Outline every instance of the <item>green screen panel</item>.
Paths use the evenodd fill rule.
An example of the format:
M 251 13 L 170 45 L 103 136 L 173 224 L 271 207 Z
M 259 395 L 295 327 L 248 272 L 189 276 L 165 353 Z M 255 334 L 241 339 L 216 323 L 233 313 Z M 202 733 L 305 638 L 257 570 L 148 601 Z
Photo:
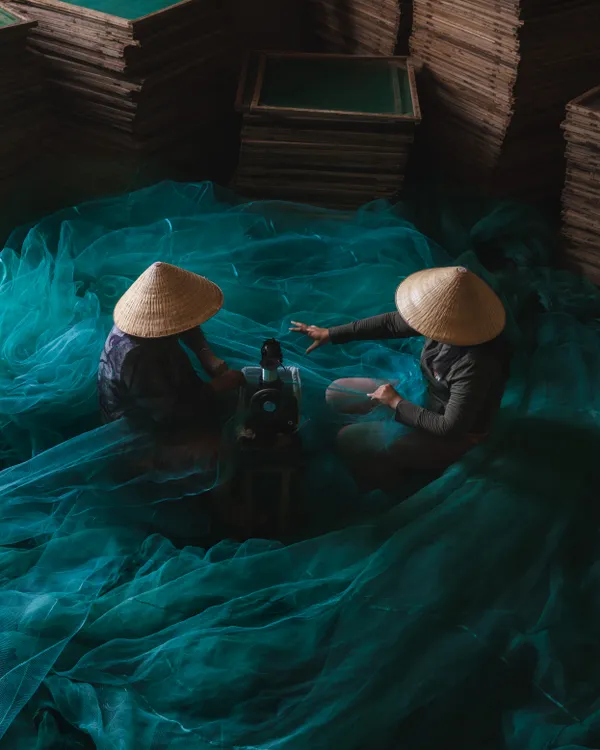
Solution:
M 0 8 L 0 28 L 11 26 L 19 23 L 19 20 L 6 11 Z
M 413 111 L 407 74 L 405 70 L 391 67 L 387 60 L 284 58 L 267 58 L 259 106 L 314 110 L 331 110 L 343 112 L 388 115 L 397 114 L 412 115 Z M 393 75 L 398 75 L 401 106 L 399 112 L 396 108 Z
M 79 2 L 75 2 L 72 0 L 64 0 L 68 4 L 122 18 L 128 20 L 134 20 L 173 6 L 178 3 L 167 0 L 86 0 Z

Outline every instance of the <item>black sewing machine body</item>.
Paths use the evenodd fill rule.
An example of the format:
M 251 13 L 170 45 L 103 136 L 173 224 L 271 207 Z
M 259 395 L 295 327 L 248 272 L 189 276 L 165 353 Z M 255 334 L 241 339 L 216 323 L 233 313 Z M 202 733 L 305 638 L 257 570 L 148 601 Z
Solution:
M 299 371 L 295 368 L 288 368 L 278 373 L 278 379 L 270 382 L 263 382 L 261 367 L 247 367 L 242 370 L 247 382 L 240 395 L 243 429 L 246 439 L 267 443 L 292 434 L 299 428 L 301 389 Z
M 280 441 L 283 437 L 291 435 L 297 431 L 300 419 L 301 393 L 301 382 L 298 367 L 283 367 L 283 357 L 279 343 L 274 338 L 264 342 L 261 352 L 261 362 L 259 367 L 247 367 L 242 370 L 247 383 L 241 391 L 239 409 L 242 423 L 241 438 L 248 440 L 255 440 L 264 445 Z

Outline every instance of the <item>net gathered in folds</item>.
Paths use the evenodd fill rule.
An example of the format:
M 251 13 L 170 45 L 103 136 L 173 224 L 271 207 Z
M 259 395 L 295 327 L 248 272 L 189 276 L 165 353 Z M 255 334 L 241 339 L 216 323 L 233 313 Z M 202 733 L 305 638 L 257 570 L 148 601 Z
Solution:
M 1 257 L 0 347 L 0 748 L 11 750 L 98 748 L 106 750 L 375 750 L 453 746 L 478 750 L 535 750 L 593 748 L 600 746 L 600 554 L 598 484 L 600 377 L 600 295 L 583 281 L 550 268 L 551 234 L 539 218 L 511 205 L 482 205 L 470 214 L 439 207 L 434 199 L 414 207 L 373 204 L 351 216 L 280 203 L 244 203 L 207 185 L 164 183 L 142 191 L 62 211 L 12 235 Z M 281 339 L 287 364 L 300 367 L 304 386 L 302 434 L 308 465 L 295 488 L 308 525 L 291 544 L 257 539 L 202 544 L 210 534 L 202 494 L 221 482 L 221 471 L 199 467 L 191 476 L 146 475 L 129 471 L 145 441 L 122 423 L 99 428 L 95 384 L 98 361 L 116 300 L 142 271 L 157 259 L 206 275 L 225 291 L 225 309 L 203 328 L 218 354 L 236 368 L 256 364 L 264 338 Z M 516 348 L 511 379 L 493 437 L 436 481 L 408 497 L 361 496 L 331 449 L 336 422 L 324 405 L 324 388 L 334 378 L 355 375 L 395 378 L 410 399 L 423 397 L 418 362 L 421 341 L 362 342 L 305 354 L 306 342 L 287 332 L 292 319 L 327 326 L 392 309 L 396 284 L 412 271 L 458 261 L 488 279 L 509 310 L 509 334 Z

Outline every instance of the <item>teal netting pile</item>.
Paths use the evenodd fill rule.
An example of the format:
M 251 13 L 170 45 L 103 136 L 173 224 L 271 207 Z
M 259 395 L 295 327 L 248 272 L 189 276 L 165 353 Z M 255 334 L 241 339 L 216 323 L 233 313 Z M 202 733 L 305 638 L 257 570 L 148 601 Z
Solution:
M 12 237 L 2 255 L 0 295 L 0 435 L 3 466 L 0 481 L 0 747 L 14 750 L 94 748 L 128 750 L 339 750 L 455 747 L 489 749 L 597 748 L 600 744 L 600 558 L 598 473 L 600 380 L 599 296 L 581 281 L 541 267 L 549 248 L 547 232 L 535 219 L 508 206 L 490 207 L 471 220 L 431 210 L 437 245 L 415 230 L 405 210 L 377 205 L 349 217 L 274 203 L 240 204 L 205 185 L 166 185 L 64 211 Z M 137 476 L 126 469 L 142 445 L 123 425 L 97 428 L 94 376 L 114 303 L 135 276 L 159 258 L 205 274 L 225 289 L 226 308 L 205 329 L 216 350 L 235 366 L 255 364 L 262 339 L 275 335 L 283 341 L 288 363 L 301 366 L 305 386 L 303 436 L 310 464 L 296 490 L 314 534 L 287 546 L 272 541 L 222 542 L 208 548 L 184 541 L 206 532 L 199 493 L 219 481 L 218 475 L 200 471 L 191 477 Z M 332 378 L 356 374 L 397 376 L 404 394 L 419 399 L 422 390 L 416 357 L 421 342 L 354 344 L 304 357 L 305 342 L 287 333 L 290 318 L 328 325 L 390 309 L 397 281 L 417 269 L 458 260 L 485 275 L 476 252 L 500 269 L 490 278 L 510 309 L 510 334 L 518 350 L 495 437 L 436 482 L 400 504 L 376 494 L 362 498 L 331 452 L 332 419 L 324 407 L 323 389 Z

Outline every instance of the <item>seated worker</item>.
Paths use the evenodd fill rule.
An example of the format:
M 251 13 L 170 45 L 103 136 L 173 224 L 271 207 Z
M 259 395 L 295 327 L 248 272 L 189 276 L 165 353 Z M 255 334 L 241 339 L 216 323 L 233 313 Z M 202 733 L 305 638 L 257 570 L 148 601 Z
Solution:
M 116 305 L 114 312 L 114 325 L 106 341 L 99 365 L 98 386 L 100 408 L 105 424 L 125 417 L 141 428 L 155 431 L 167 453 L 175 446 L 180 458 L 186 453 L 186 464 L 194 455 L 217 452 L 219 439 L 218 422 L 230 393 L 237 390 L 244 381 L 242 373 L 229 370 L 228 365 L 213 354 L 199 326 L 214 316 L 223 306 L 223 294 L 219 287 L 205 278 L 166 263 L 154 263 L 133 284 Z M 206 382 L 200 378 L 182 344 L 197 357 L 210 382 Z
M 341 379 L 330 385 L 326 395 L 328 404 L 344 414 L 365 414 L 378 404 L 393 410 L 395 422 L 414 428 L 408 434 L 394 435 L 394 426 L 387 420 L 352 424 L 343 428 L 338 436 L 338 449 L 358 479 L 371 486 L 390 487 L 408 470 L 440 473 L 463 456 L 469 449 L 485 440 L 502 399 L 510 369 L 510 350 L 503 333 L 506 315 L 502 302 L 487 284 L 471 272 L 460 266 L 425 270 L 412 275 L 398 286 L 395 302 L 398 311 L 327 329 L 295 322 L 290 330 L 308 335 L 313 341 L 307 353 L 325 344 L 339 344 L 360 340 L 396 339 L 417 336 L 426 337 L 421 357 L 421 367 L 427 386 L 427 402 L 424 408 L 404 399 L 390 383 L 363 378 Z

